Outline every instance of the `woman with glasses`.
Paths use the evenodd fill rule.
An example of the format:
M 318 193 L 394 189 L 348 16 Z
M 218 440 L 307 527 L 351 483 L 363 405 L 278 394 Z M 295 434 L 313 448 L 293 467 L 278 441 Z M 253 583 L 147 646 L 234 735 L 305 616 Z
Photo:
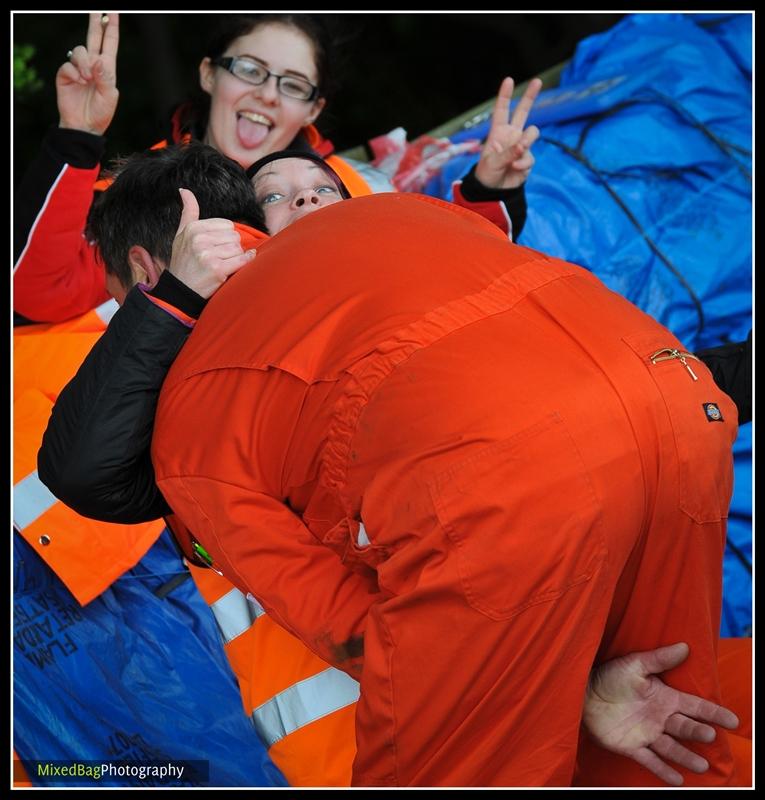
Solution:
M 186 134 L 212 146 L 245 168 L 269 153 L 288 148 L 312 150 L 328 160 L 344 179 L 354 195 L 370 193 L 366 182 L 348 163 L 333 154 L 333 144 L 321 136 L 313 124 L 321 113 L 334 89 L 333 48 L 327 27 L 318 19 L 308 15 L 278 15 L 234 16 L 225 18 L 211 38 L 199 67 L 199 92 L 193 100 L 179 108 L 173 120 L 178 130 L 172 138 L 176 142 Z
M 60 123 L 47 134 L 41 154 L 23 178 L 15 197 L 15 227 L 14 309 L 21 318 L 16 321 L 59 322 L 90 310 L 108 299 L 104 269 L 83 233 L 94 194 L 106 188 L 107 182 L 96 182 L 105 145 L 104 137 L 116 110 L 118 99 L 116 62 L 119 40 L 118 14 L 91 14 L 86 43 L 69 51 L 55 78 Z M 316 152 L 329 160 L 355 195 L 370 193 L 368 183 L 345 162 L 333 155 L 333 146 L 312 127 L 331 93 L 330 42 L 327 30 L 318 19 L 307 15 L 263 15 L 246 17 L 227 15 L 215 30 L 199 67 L 200 96 L 176 109 L 167 138 L 154 147 L 197 139 L 209 144 L 245 168 L 266 154 L 289 146 Z
M 86 44 L 70 50 L 56 77 L 60 123 L 47 134 L 41 155 L 29 169 L 16 192 L 14 242 L 14 308 L 17 322 L 58 322 L 86 312 L 108 299 L 104 270 L 93 247 L 83 235 L 108 128 L 117 107 L 116 60 L 119 38 L 118 15 L 91 14 Z M 246 168 L 267 154 L 287 148 L 316 153 L 328 162 L 355 197 L 372 191 L 364 178 L 347 161 L 333 154 L 333 145 L 313 127 L 332 92 L 331 45 L 325 25 L 310 15 L 271 14 L 248 16 L 226 16 L 213 35 L 199 66 L 199 95 L 175 111 L 167 138 L 154 147 L 192 140 L 202 140 Z M 498 100 L 498 116 L 479 163 L 455 192 L 455 201 L 487 217 L 516 239 L 526 217 L 523 184 L 534 161 L 530 149 L 539 132 L 534 126 L 525 129 L 525 119 L 542 83 L 533 81 L 509 124 L 507 112 L 513 81 L 505 79 Z M 94 190 L 104 190 L 109 183 L 98 181 Z

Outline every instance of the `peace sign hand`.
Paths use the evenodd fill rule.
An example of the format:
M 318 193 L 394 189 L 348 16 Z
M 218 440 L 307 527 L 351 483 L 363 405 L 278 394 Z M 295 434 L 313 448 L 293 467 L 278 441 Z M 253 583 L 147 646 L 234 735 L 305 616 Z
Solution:
M 535 160 L 530 148 L 540 135 L 539 129 L 534 125 L 524 128 L 532 106 L 542 87 L 542 81 L 536 77 L 530 81 L 510 120 L 508 121 L 510 105 L 514 88 L 514 80 L 508 76 L 502 82 L 493 111 L 491 127 L 475 171 L 475 176 L 486 188 L 503 189 L 516 188 L 525 182 Z
M 119 41 L 119 28 L 118 13 L 104 15 L 92 12 L 89 16 L 89 23 L 86 46 L 79 45 L 73 50 L 69 60 L 60 67 L 56 75 L 57 102 L 60 118 L 59 127 L 80 130 L 99 135 L 103 135 L 110 124 L 116 110 L 119 94 L 116 85 L 116 59 Z

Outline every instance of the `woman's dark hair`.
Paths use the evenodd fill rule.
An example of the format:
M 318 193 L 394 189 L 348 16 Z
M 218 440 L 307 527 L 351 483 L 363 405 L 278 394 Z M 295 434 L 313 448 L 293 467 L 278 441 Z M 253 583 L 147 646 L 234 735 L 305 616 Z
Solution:
M 283 150 L 274 152 L 263 157 L 250 166 L 246 171 L 247 177 L 252 181 L 254 177 L 264 166 L 275 161 L 287 158 L 300 158 L 311 161 L 321 167 L 324 171 L 335 183 L 340 194 L 343 199 L 350 199 L 351 195 L 347 188 L 340 177 L 326 160 L 317 154 L 311 151 L 295 150 Z
M 232 42 L 238 38 L 249 34 L 264 25 L 278 24 L 301 31 L 313 43 L 318 80 L 319 96 L 329 99 L 336 89 L 334 63 L 334 40 L 329 21 L 316 15 L 300 14 L 280 14 L 226 15 L 211 34 L 203 54 L 212 59 L 221 56 Z M 200 140 L 204 137 L 209 116 L 210 95 L 198 88 L 190 101 L 180 108 L 180 134 L 187 133 Z

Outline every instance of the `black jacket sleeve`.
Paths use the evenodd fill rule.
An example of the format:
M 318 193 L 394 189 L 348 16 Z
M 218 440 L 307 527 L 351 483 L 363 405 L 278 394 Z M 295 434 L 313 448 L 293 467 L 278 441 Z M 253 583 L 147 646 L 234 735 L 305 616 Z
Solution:
M 519 187 L 507 189 L 495 189 L 484 186 L 475 175 L 475 164 L 462 180 L 461 191 L 464 198 L 470 202 L 482 202 L 499 201 L 504 205 L 512 224 L 512 233 L 513 241 L 517 242 L 525 224 L 527 213 L 527 206 L 525 194 L 525 184 L 521 184 Z
M 739 425 L 752 421 L 752 331 L 745 341 L 720 346 L 699 351 L 696 354 L 707 366 L 711 371 L 717 385 L 731 397 L 737 406 L 739 417 Z
M 189 327 L 153 303 L 137 288 L 133 288 L 76 374 L 57 399 L 38 454 L 38 473 L 41 480 L 59 499 L 84 516 L 110 522 L 136 523 L 158 518 L 172 512 L 156 485 L 150 453 L 151 440 L 159 393 L 166 374 L 191 331 Z M 167 272 L 163 274 L 153 292 L 196 317 L 205 302 L 191 291 L 191 295 L 198 300 L 197 309 L 178 301 L 184 290 L 190 291 Z

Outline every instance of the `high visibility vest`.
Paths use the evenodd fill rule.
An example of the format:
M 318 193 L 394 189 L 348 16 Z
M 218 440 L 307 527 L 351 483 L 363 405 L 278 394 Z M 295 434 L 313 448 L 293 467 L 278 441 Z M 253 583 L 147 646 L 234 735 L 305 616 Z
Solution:
M 100 522 L 82 517 L 59 501 L 41 482 L 36 471 L 37 454 L 51 411 L 60 391 L 73 376 L 84 359 L 103 332 L 118 304 L 111 300 L 80 317 L 61 323 L 24 326 L 14 329 L 13 444 L 14 469 L 13 482 L 13 523 L 20 533 L 69 589 L 80 604 L 84 605 L 102 592 L 118 577 L 137 563 L 161 534 L 165 524 L 160 520 L 139 525 L 126 525 Z
M 330 666 L 272 620 L 252 596 L 246 596 L 226 579 L 212 570 L 189 565 L 193 579 L 215 616 L 229 661 L 238 680 L 245 711 L 251 718 L 272 759 L 293 786 L 350 786 L 352 764 L 355 753 L 355 708 L 359 693 L 359 683 L 345 673 Z
M 239 681 L 243 705 L 276 764 L 293 786 L 349 786 L 355 753 L 354 715 L 360 687 L 356 681 L 322 661 L 290 634 L 273 622 L 253 598 L 246 598 L 226 580 L 211 570 L 191 566 L 192 578 L 215 616 L 232 670 Z M 113 300 L 82 316 L 63 323 L 26 326 L 14 330 L 14 525 L 84 606 L 127 570 L 136 564 L 159 536 L 165 524 L 161 520 L 137 525 L 103 523 L 82 517 L 57 500 L 39 480 L 36 469 L 37 452 L 55 400 L 103 332 L 117 306 Z

